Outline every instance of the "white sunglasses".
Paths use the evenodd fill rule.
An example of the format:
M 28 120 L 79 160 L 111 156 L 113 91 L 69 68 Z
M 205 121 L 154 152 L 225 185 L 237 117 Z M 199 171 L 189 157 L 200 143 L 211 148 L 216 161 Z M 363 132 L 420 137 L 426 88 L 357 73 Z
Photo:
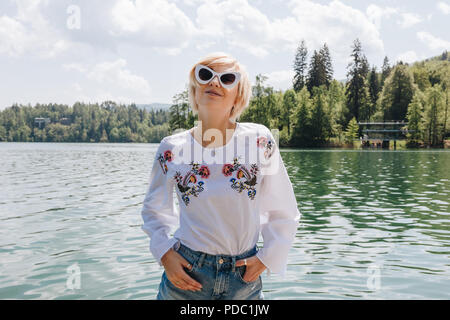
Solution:
M 200 64 L 195 67 L 195 75 L 198 82 L 202 84 L 207 84 L 217 75 L 220 82 L 223 87 L 229 89 L 233 88 L 239 81 L 241 76 L 239 72 L 228 72 L 218 73 L 206 66 Z

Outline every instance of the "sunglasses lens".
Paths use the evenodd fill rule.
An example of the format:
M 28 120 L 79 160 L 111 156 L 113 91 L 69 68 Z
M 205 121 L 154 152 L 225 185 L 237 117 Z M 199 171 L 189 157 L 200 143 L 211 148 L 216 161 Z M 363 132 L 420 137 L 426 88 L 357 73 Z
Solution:
M 199 71 L 199 77 L 202 81 L 206 81 L 210 79 L 211 79 L 212 75 L 212 73 L 208 70 L 204 68 L 201 68 Z
M 234 83 L 234 82 L 236 78 L 237 77 L 233 74 L 229 73 L 230 74 L 225 74 L 221 76 L 221 79 L 222 83 L 223 83 L 227 85 L 231 85 L 230 84 Z

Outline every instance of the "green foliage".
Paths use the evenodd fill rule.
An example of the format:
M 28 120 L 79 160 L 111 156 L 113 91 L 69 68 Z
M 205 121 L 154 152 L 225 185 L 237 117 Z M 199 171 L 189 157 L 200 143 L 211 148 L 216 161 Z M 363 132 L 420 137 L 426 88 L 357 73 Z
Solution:
M 446 52 L 439 56 L 410 65 L 399 63 L 390 67 L 387 56 L 379 73 L 374 66 L 371 70 L 357 38 L 354 43 L 347 75 L 348 80 L 345 84 L 331 78 L 333 70 L 328 48 L 325 44 L 319 52 L 315 51 L 307 75 L 304 74 L 307 51 L 304 41 L 300 46 L 295 61 L 294 87 L 283 92 L 266 85 L 267 76 L 258 74 L 252 90 L 252 97 L 248 106 L 237 121 L 260 123 L 280 131 L 280 146 L 307 147 L 323 146 L 332 141 L 351 143 L 358 138 L 358 121 L 365 120 L 383 121 L 388 120 L 408 120 L 407 146 L 415 147 L 424 144 L 442 147 L 444 138 L 450 135 L 449 127 L 450 117 L 449 99 L 450 77 L 450 58 Z M 106 101 L 100 104 L 75 103 L 72 107 L 56 104 L 14 105 L 0 112 L 0 141 L 71 142 L 160 142 L 162 138 L 171 134 L 176 130 L 192 128 L 196 119 L 189 105 L 188 93 L 186 89 L 173 97 L 173 103 L 169 110 L 141 110 L 134 105 L 119 105 L 112 101 Z M 34 119 L 39 117 L 48 118 L 52 121 L 41 128 L 34 123 Z M 68 118 L 68 124 L 63 123 L 62 118 Z
M 297 92 L 298 92 L 306 85 L 307 59 L 307 53 L 308 53 L 305 41 L 303 40 L 302 39 L 300 46 L 298 47 L 294 62 L 294 73 L 295 71 L 293 82 L 293 89 Z
M 174 100 L 173 98 L 173 103 L 169 110 L 169 127 L 171 132 L 172 132 L 178 129 L 187 129 L 193 126 L 196 116 L 194 116 L 189 104 L 188 89 L 186 88 L 182 93 L 175 95 Z
M 333 70 L 330 53 L 328 47 L 325 42 L 322 48 L 318 52 L 315 50 L 311 59 L 310 65 L 306 82 L 308 89 L 313 96 L 314 93 L 313 87 L 319 87 L 324 85 L 328 88 L 333 76 Z
M 111 101 L 106 101 L 100 104 L 86 104 L 78 102 L 71 106 L 56 104 L 36 104 L 33 108 L 29 105 L 15 105 L 0 111 L 0 141 L 45 142 L 159 142 L 165 136 L 169 134 L 168 117 L 168 112 L 163 110 L 153 110 L 149 111 L 138 109 L 134 104 L 128 105 L 118 105 Z M 41 117 L 50 119 L 50 123 L 40 126 L 33 121 Z M 62 118 L 67 118 L 69 123 L 64 125 Z
M 356 39 L 353 44 L 352 55 L 351 53 L 352 61 L 349 63 L 347 76 L 349 80 L 346 86 L 346 90 L 347 106 L 350 112 L 357 120 L 357 121 L 369 119 L 371 115 L 369 112 L 370 108 L 368 104 L 370 103 L 369 93 L 367 84 L 368 64 L 366 56 L 363 53 L 360 41 Z
M 377 101 L 381 90 L 381 84 L 378 73 L 376 71 L 376 67 L 373 67 L 369 73 L 368 77 L 369 101 L 369 109 L 367 113 L 366 119 L 368 119 L 373 115 L 376 110 Z
M 389 63 L 389 60 L 387 56 L 385 56 L 383 63 L 381 74 L 381 87 L 383 87 L 385 81 L 389 75 L 392 69 L 392 68 Z
M 313 139 L 316 144 L 322 144 L 328 140 L 331 134 L 331 124 L 329 116 L 328 108 L 327 93 L 325 86 L 315 87 L 313 94 L 313 104 L 311 118 L 311 127 Z
M 346 128 L 344 135 L 346 144 L 347 143 L 352 143 L 353 141 L 354 140 L 358 138 L 358 133 L 359 127 L 355 117 L 353 117 L 348 124 L 347 129 Z
M 406 117 L 408 105 L 409 105 L 414 95 L 415 90 L 417 86 L 413 83 L 413 78 L 407 65 L 401 64 L 396 65 L 386 80 L 383 90 L 380 97 L 380 105 L 383 115 L 383 120 L 404 120 Z
M 311 131 L 311 101 L 309 92 L 306 87 L 303 87 L 297 95 L 297 102 L 298 102 L 291 115 L 292 132 L 291 137 L 290 144 L 297 147 L 308 147 L 312 146 Z
M 415 94 L 410 104 L 408 109 L 407 116 L 408 123 L 407 128 L 409 132 L 406 135 L 408 140 L 407 142 L 407 146 L 418 146 L 420 141 L 422 137 L 421 133 L 423 132 L 422 122 L 423 118 L 424 102 L 424 96 L 422 92 L 418 90 Z
M 424 140 L 427 144 L 431 146 L 435 146 L 442 145 L 443 141 L 444 131 L 443 132 L 444 125 L 445 97 L 440 85 L 434 85 L 433 87 L 429 88 L 425 91 L 425 106 L 423 116 L 423 126 Z
M 292 115 L 293 112 L 298 103 L 297 98 L 296 92 L 291 89 L 281 94 L 283 100 L 281 106 L 281 112 L 280 116 L 281 124 L 283 128 L 286 127 L 287 131 L 287 135 L 290 136 L 291 121 Z

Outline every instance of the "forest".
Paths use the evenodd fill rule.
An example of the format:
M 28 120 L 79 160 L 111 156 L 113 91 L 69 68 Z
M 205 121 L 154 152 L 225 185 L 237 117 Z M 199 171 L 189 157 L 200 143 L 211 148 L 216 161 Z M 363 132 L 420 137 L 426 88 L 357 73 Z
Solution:
M 450 59 L 446 50 L 438 56 L 410 64 L 399 61 L 392 65 L 386 56 L 381 69 L 370 65 L 364 53 L 361 42 L 356 38 L 351 47 L 351 61 L 347 67 L 347 79 L 341 82 L 334 78 L 332 58 L 327 43 L 310 54 L 304 40 L 299 44 L 292 62 L 294 73 L 292 88 L 282 91 L 266 85 L 267 76 L 258 73 L 252 88 L 252 97 L 248 106 L 237 121 L 260 123 L 279 130 L 279 144 L 284 147 L 314 147 L 341 146 L 359 139 L 361 132 L 358 122 L 406 121 L 405 129 L 411 130 L 406 136 L 406 146 L 411 148 L 427 146 L 440 148 L 444 146 L 444 140 L 450 136 L 449 113 Z M 159 143 L 163 137 L 171 134 L 177 129 L 187 129 L 193 127 L 197 118 L 190 110 L 187 89 L 175 95 L 169 110 L 148 110 L 138 107 L 134 104 L 126 105 L 108 101 L 93 103 L 76 102 L 72 106 L 54 103 L 30 105 L 15 104 L 0 111 L 0 141 L 17 142 L 118 142 Z

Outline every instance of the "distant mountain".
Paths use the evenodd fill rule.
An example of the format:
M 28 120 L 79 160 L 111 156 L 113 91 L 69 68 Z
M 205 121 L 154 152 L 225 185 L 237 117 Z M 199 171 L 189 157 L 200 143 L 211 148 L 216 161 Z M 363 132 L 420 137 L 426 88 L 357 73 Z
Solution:
M 165 110 L 169 109 L 172 104 L 162 103 L 152 103 L 150 104 L 136 104 L 137 109 L 138 108 L 148 110 L 146 111 L 161 109 Z

